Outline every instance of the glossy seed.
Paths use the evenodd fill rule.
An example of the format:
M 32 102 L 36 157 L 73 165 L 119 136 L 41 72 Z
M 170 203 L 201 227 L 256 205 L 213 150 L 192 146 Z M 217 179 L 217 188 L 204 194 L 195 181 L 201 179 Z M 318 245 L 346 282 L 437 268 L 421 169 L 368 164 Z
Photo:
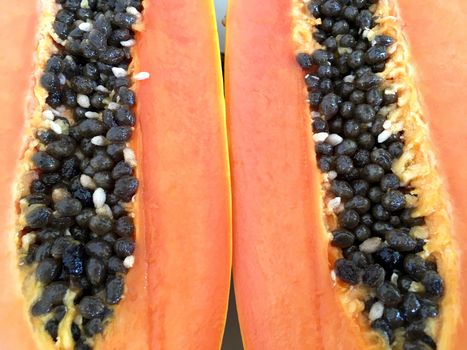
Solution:
M 358 241 L 362 242 L 366 240 L 370 237 L 371 231 L 369 227 L 363 224 L 362 224 L 358 226 L 353 231 L 355 236 Z M 360 245 L 359 249 L 362 251 L 363 251 L 361 245 Z
M 116 180 L 126 175 L 127 176 L 131 175 L 133 171 L 132 167 L 127 163 L 123 161 L 118 162 L 112 170 L 112 177 L 115 181 Z
M 122 177 L 118 179 L 115 183 L 114 194 L 121 199 L 126 202 L 129 202 L 133 196 L 136 192 L 138 187 L 138 181 L 135 177 L 131 176 L 122 176 Z
M 392 272 L 393 269 L 400 267 L 403 262 L 403 256 L 398 252 L 392 249 L 387 247 L 383 247 L 383 248 L 377 251 L 374 256 L 376 261 L 388 271 Z
M 392 162 L 392 157 L 390 153 L 386 150 L 381 148 L 376 148 L 371 152 L 370 157 L 372 162 L 379 165 L 380 166 L 385 170 L 387 171 L 391 170 Z
M 120 238 L 115 242 L 114 246 L 114 250 L 117 256 L 121 258 L 124 258 L 128 256 L 132 255 L 135 249 L 135 245 L 134 241 L 128 238 Z
M 368 123 L 373 121 L 375 117 L 375 111 L 373 107 L 371 105 L 367 104 L 360 104 L 356 106 L 354 114 L 359 121 L 363 123 Z
M 421 300 L 422 303 L 419 314 L 422 320 L 430 317 L 437 317 L 439 313 L 439 310 L 437 306 L 432 302 L 428 300 Z
M 120 273 L 125 271 L 125 268 L 122 260 L 115 256 L 113 256 L 109 258 L 107 262 L 107 269 L 110 271 L 108 272 L 116 273 Z
M 323 97 L 323 99 L 321 103 L 320 104 L 320 109 L 321 113 L 325 116 L 326 119 L 329 119 L 333 117 L 338 113 L 339 109 L 339 102 L 340 100 L 338 96 L 333 93 L 330 93 Z
M 325 2 L 320 6 L 320 10 L 323 15 L 331 17 L 337 16 L 341 13 L 342 9 L 342 6 L 340 2 L 336 0 L 329 0 Z
M 348 139 L 344 139 L 336 148 L 336 154 L 341 155 L 352 156 L 354 155 L 358 148 L 357 144 L 355 141 Z
M 358 226 L 360 218 L 358 212 L 352 209 L 346 209 L 339 215 L 338 219 L 340 224 L 343 228 L 349 229 L 353 229 Z
M 353 197 L 354 193 L 352 187 L 347 181 L 342 181 L 336 180 L 331 183 L 331 190 L 334 195 L 345 199 L 349 199 Z
M 373 45 L 365 54 L 365 62 L 371 65 L 377 64 L 385 61 L 388 57 L 389 56 L 386 47 L 379 45 Z
M 421 279 L 427 270 L 427 267 L 426 263 L 423 258 L 418 255 L 412 254 L 410 254 L 405 257 L 404 262 L 404 269 L 409 275 L 411 277 L 417 280 L 421 280 Z
M 81 331 L 79 327 L 76 323 L 73 322 L 71 326 L 71 332 L 73 340 L 78 341 L 81 335 Z
M 415 319 L 421 307 L 420 301 L 419 300 L 415 294 L 411 292 L 410 292 L 405 295 L 402 305 L 402 308 L 404 315 L 408 320 L 412 320 Z
M 424 330 L 425 328 L 424 323 L 420 321 L 416 321 L 411 323 L 406 327 L 406 338 L 410 341 L 419 341 L 423 344 L 428 345 L 429 350 L 430 349 L 436 349 L 436 344 L 432 338 L 427 334 L 426 334 Z
M 86 253 L 90 256 L 102 259 L 104 260 L 109 259 L 112 253 L 112 247 L 106 242 L 102 240 L 90 240 L 85 246 Z
M 113 23 L 117 26 L 121 27 L 122 28 L 129 28 L 134 24 L 136 23 L 136 16 L 126 13 L 118 13 L 114 15 L 113 19 Z
M 61 269 L 59 262 L 57 260 L 50 258 L 46 258 L 39 263 L 36 270 L 36 279 L 44 284 L 48 284 L 53 281 L 60 275 Z
M 82 209 L 82 205 L 80 201 L 76 199 L 72 198 L 64 198 L 58 202 L 55 207 L 59 214 L 63 216 L 74 216 L 78 215 L 81 211 Z
M 390 326 L 391 328 L 395 329 L 400 327 L 403 326 L 404 322 L 404 318 L 400 310 L 396 308 L 392 308 L 386 307 L 384 311 L 383 318 Z
M 53 306 L 56 306 L 61 304 L 66 293 L 68 289 L 68 287 L 65 283 L 61 282 L 53 282 L 44 288 L 41 298 L 44 302 L 48 303 Z
M 125 108 L 119 108 L 115 113 L 115 119 L 119 126 L 134 126 L 135 124 L 135 117 L 133 113 L 129 110 Z
M 51 248 L 53 243 L 51 241 L 47 241 L 49 242 L 46 242 L 37 247 L 34 252 L 34 260 L 35 262 L 39 262 L 45 259 L 46 258 L 51 256 Z
M 100 121 L 95 119 L 87 119 L 83 121 L 78 124 L 80 134 L 84 137 L 92 137 L 96 136 L 101 135 L 105 132 L 105 128 L 104 124 Z
M 53 319 L 59 322 L 63 319 L 66 313 L 67 309 L 64 305 L 62 305 L 55 307 L 53 310 L 53 315 L 54 313 Z
M 40 299 L 34 303 L 31 308 L 31 314 L 34 316 L 38 316 L 46 314 L 50 312 L 53 306 L 48 302 L 42 299 Z
M 374 39 L 375 43 L 379 45 L 385 46 L 389 46 L 393 44 L 394 43 L 394 39 L 391 37 L 387 35 L 377 35 Z
M 382 333 L 387 339 L 389 343 L 392 343 L 394 339 L 394 335 L 392 330 L 388 323 L 384 319 L 380 318 L 376 320 L 371 324 L 372 328 Z
M 84 264 L 85 254 L 83 246 L 80 244 L 76 245 L 73 245 L 65 250 L 63 254 L 63 258 L 62 258 L 64 270 L 69 274 L 73 276 L 79 276 L 83 274 L 84 270 Z
M 366 91 L 367 91 L 379 85 L 381 81 L 381 78 L 376 75 L 372 73 L 366 73 L 357 79 L 355 82 L 356 87 L 361 90 Z M 364 94 L 362 97 L 364 98 Z
M 395 158 L 399 158 L 403 153 L 403 144 L 400 142 L 394 142 L 389 145 L 388 150 L 390 152 L 391 156 Z
M 63 236 L 58 238 L 53 242 L 53 244 L 51 248 L 51 255 L 55 258 L 62 258 L 63 255 L 65 251 L 66 250 L 70 247 L 75 245 L 76 243 L 71 237 L 67 236 Z
M 306 53 L 302 52 L 301 52 L 295 56 L 296 59 L 298 64 L 303 68 L 301 69 L 310 69 L 312 66 L 312 59 L 310 55 Z
M 335 264 L 335 270 L 337 277 L 338 277 L 345 282 L 354 285 L 358 284 L 360 280 L 360 272 L 357 266 L 352 262 L 345 259 L 338 259 Z
M 59 230 L 51 228 L 46 228 L 41 230 L 36 233 L 36 237 L 41 241 L 43 242 L 53 240 L 57 238 L 61 235 L 61 232 Z
M 362 171 L 362 175 L 363 177 L 366 181 L 375 183 L 380 181 L 384 174 L 384 169 L 380 166 L 376 164 L 368 164 L 367 166 L 366 164 Z
M 98 318 L 94 318 L 85 323 L 84 328 L 85 333 L 90 337 L 92 337 L 96 335 L 97 334 L 102 333 L 103 329 L 102 321 Z
M 372 288 L 376 288 L 377 287 L 383 283 L 385 278 L 385 270 L 378 264 L 374 264 L 369 266 L 365 269 L 365 270 L 362 277 L 362 282 L 366 285 Z
M 116 221 L 115 229 L 115 233 L 120 236 L 124 237 L 133 235 L 135 228 L 133 218 L 132 218 L 128 216 L 123 216 Z
M 106 312 L 106 308 L 103 302 L 99 298 L 92 296 L 85 296 L 78 305 L 78 309 L 82 317 L 86 319 L 91 319 L 102 316 Z
M 388 282 L 383 282 L 376 290 L 376 294 L 377 296 L 385 305 L 390 306 L 394 306 L 400 303 L 402 299 L 400 292 L 395 286 Z
M 106 288 L 106 302 L 111 305 L 113 305 L 119 303 L 122 297 L 124 289 L 124 282 L 122 277 L 118 276 L 116 276 L 116 277 L 112 279 L 107 283 Z
M 88 279 L 91 284 L 97 286 L 101 284 L 104 280 L 106 273 L 106 269 L 104 263 L 99 259 L 92 257 L 86 262 L 85 271 Z
M 81 227 L 84 228 L 88 228 L 90 220 L 94 215 L 94 213 L 91 209 L 87 208 L 77 215 L 75 219 L 77 224 Z
M 397 190 L 390 190 L 384 195 L 383 196 L 381 202 L 384 207 L 388 210 L 392 212 L 392 211 L 396 211 L 404 208 L 406 204 L 406 201 L 405 196 L 401 191 Z
M 53 340 L 56 340 L 58 335 L 58 322 L 55 320 L 50 320 L 46 322 L 45 327 L 44 327 L 47 333 L 51 336 Z
M 361 10 L 359 14 L 357 15 L 356 20 L 356 24 L 362 28 L 371 28 L 373 25 L 373 14 L 368 10 Z M 364 1 L 358 0 L 355 2 L 365 3 Z
M 387 242 L 390 247 L 398 251 L 403 252 L 409 252 L 414 250 L 417 244 L 416 240 L 411 237 L 407 234 L 399 230 L 392 230 L 387 232 L 385 236 Z
M 89 223 L 89 227 L 91 231 L 99 235 L 103 235 L 111 231 L 113 227 L 113 223 L 111 219 L 105 216 L 99 215 L 95 215 L 90 219 Z
M 444 283 L 440 276 L 434 271 L 430 271 L 426 272 L 422 279 L 422 283 L 425 288 L 425 291 L 428 296 L 435 297 L 439 297 L 443 295 L 444 293 Z
M 25 219 L 28 226 L 33 229 L 42 228 L 43 228 L 48 224 L 50 220 L 52 215 L 52 211 L 50 209 L 43 206 L 39 206 L 27 212 Z
M 34 164 L 38 169 L 43 171 L 46 172 L 51 172 L 55 171 L 59 168 L 60 164 L 60 162 L 55 158 L 44 152 L 38 152 L 33 155 L 32 160 Z
M 350 231 L 338 229 L 339 230 L 334 230 L 332 233 L 333 237 L 331 243 L 333 246 L 341 248 L 347 248 L 353 245 L 355 238 L 355 237 Z
M 345 204 L 345 208 L 348 209 L 352 209 L 356 210 L 359 214 L 363 214 L 367 212 L 370 209 L 371 205 L 370 200 L 360 195 L 356 195 Z
M 400 181 L 398 177 L 394 174 L 386 174 L 382 177 L 380 187 L 381 185 L 381 190 L 385 192 L 391 189 L 395 189 L 399 188 L 400 184 Z
M 46 151 L 49 155 L 58 159 L 68 157 L 74 153 L 76 145 L 74 140 L 71 137 L 63 136 L 56 141 L 49 143 L 46 148 Z

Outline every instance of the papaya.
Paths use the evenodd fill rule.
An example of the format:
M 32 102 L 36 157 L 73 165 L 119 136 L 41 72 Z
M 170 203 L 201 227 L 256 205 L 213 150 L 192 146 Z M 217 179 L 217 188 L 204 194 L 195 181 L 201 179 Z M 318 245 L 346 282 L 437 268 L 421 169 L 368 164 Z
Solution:
M 2 165 L 0 200 L 0 272 L 2 283 L 0 294 L 0 347 L 5 350 L 32 349 L 219 349 L 224 327 L 230 282 L 231 244 L 230 186 L 222 76 L 213 5 L 209 0 L 192 1 L 176 0 L 149 1 L 133 0 L 102 1 L 96 0 L 26 0 L 16 4 L 0 2 L 0 71 L 2 116 L 0 120 L 0 161 Z
M 467 203 L 465 191 L 465 150 L 467 146 L 463 80 L 467 74 L 463 64 L 467 51 L 462 33 L 467 19 L 466 2 L 370 0 L 271 0 L 266 4 L 244 0 L 231 1 L 228 8 L 225 76 L 228 130 L 230 140 L 233 210 L 233 272 L 238 314 L 244 345 L 249 349 L 464 349 L 466 340 L 466 247 L 465 242 Z

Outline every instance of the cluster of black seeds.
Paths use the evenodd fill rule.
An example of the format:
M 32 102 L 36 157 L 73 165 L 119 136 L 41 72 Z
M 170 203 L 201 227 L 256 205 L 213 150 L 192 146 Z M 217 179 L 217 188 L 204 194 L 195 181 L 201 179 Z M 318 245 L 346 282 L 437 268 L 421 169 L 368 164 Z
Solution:
M 46 100 L 48 108 L 43 114 L 51 126 L 37 131 L 36 136 L 39 144 L 32 158 L 37 174 L 30 186 L 30 194 L 21 200 L 28 205 L 24 210 L 26 225 L 22 237 L 31 243 L 23 262 L 36 267 L 35 276 L 44 286 L 41 296 L 32 305 L 31 312 L 33 316 L 49 315 L 44 329 L 56 340 L 59 324 L 68 310 L 63 299 L 68 290 L 77 293 L 75 303 L 82 320 L 81 324 L 73 323 L 70 329 L 78 350 L 90 349 L 90 338 L 102 332 L 114 305 L 121 300 L 124 289 L 124 275 L 131 266 L 135 247 L 133 219 L 125 209 L 125 204 L 131 201 L 138 188 L 138 182 L 133 173 L 134 155 L 127 145 L 132 135 L 135 119 L 133 108 L 136 94 L 130 89 L 131 81 L 127 75 L 135 33 L 132 29 L 142 10 L 141 0 L 56 0 L 61 5 L 53 24 L 58 52 L 49 58 L 40 82 L 49 94 Z
M 321 19 L 321 23 L 314 28 L 313 38 L 324 48 L 315 50 L 312 54 L 298 53 L 297 60 L 306 73 L 305 80 L 309 93 L 309 104 L 315 112 L 312 124 L 319 167 L 330 178 L 330 191 L 335 198 L 342 201 L 342 207 L 337 200 L 334 208 L 338 214 L 338 228 L 333 231 L 332 245 L 342 249 L 343 258 L 336 261 L 335 270 L 338 279 L 352 285 L 363 284 L 370 290 L 365 310 L 373 327 L 385 335 L 389 343 L 393 343 L 395 330 L 399 329 L 404 335 L 404 349 L 435 349 L 437 344 L 424 330 L 428 318 L 437 317 L 439 310 L 439 300 L 444 291 L 444 283 L 438 273 L 434 259 L 424 259 L 419 255 L 426 242 L 411 235 L 413 227 L 424 225 L 424 217 L 413 217 L 406 199 L 412 189 L 403 185 L 391 169 L 394 161 L 402 155 L 404 145 L 403 134 L 390 132 L 390 124 L 387 120 L 388 110 L 397 104 L 398 95 L 388 89 L 390 82 L 384 81 L 377 73 L 382 72 L 389 57 L 388 49 L 394 42 L 394 38 L 384 35 L 377 35 L 371 42 L 366 38 L 365 31 L 375 26 L 376 19 L 372 10 L 379 0 L 312 0 L 308 5 L 308 10 L 313 17 Z

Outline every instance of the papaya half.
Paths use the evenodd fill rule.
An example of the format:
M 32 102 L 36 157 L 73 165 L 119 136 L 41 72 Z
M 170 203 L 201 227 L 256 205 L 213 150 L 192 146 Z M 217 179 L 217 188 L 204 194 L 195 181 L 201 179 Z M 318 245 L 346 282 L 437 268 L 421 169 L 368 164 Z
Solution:
M 0 119 L 0 159 L 3 169 L 0 176 L 0 273 L 2 284 L 0 295 L 0 348 L 6 350 L 33 349 L 219 349 L 224 326 L 229 293 L 231 244 L 230 190 L 222 80 L 213 4 L 208 0 L 193 1 L 173 0 L 115 0 L 26 0 L 16 4 L 0 1 L 0 71 L 2 115 Z
M 464 271 L 467 267 L 465 238 L 467 209 L 465 155 L 467 145 L 463 82 L 467 77 L 464 63 L 467 53 L 463 35 L 467 11 L 466 2 L 370 0 L 272 0 L 266 4 L 244 0 L 230 1 L 227 17 L 227 41 L 225 75 L 232 176 L 234 245 L 233 270 L 239 320 L 245 347 L 251 349 L 464 349 L 467 338 L 467 300 L 463 294 L 467 280 Z

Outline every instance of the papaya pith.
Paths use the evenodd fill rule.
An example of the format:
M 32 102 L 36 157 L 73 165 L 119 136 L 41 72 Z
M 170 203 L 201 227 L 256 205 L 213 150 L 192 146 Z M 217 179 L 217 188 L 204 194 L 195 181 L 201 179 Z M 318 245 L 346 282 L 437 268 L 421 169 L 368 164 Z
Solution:
M 220 346 L 229 291 L 230 263 L 230 198 L 225 123 L 220 64 L 212 3 L 206 0 L 195 3 L 183 1 L 144 1 L 143 23 L 139 19 L 140 1 L 124 1 L 107 5 L 89 1 L 68 1 L 61 6 L 45 0 L 39 10 L 35 1 L 27 1 L 18 8 L 2 7 L 0 25 L 6 34 L 10 27 L 16 30 L 13 36 L 0 36 L 1 44 L 10 46 L 8 52 L 1 55 L 2 83 L 18 87 L 13 95 L 2 89 L 5 120 L 0 127 L 3 165 L 13 170 L 6 174 L 0 204 L 4 210 L 2 224 L 5 232 L 1 254 L 2 277 L 11 288 L 2 291 L 0 325 L 2 348 L 119 349 L 148 349 L 159 348 L 214 349 Z M 113 252 L 130 272 L 125 278 L 125 294 L 109 289 L 110 282 L 122 286 L 113 275 L 116 267 L 106 267 L 107 282 L 102 282 L 101 260 L 110 265 L 107 254 L 94 258 L 97 253 L 87 246 L 81 262 L 73 262 L 53 256 L 48 258 L 53 267 L 59 258 L 65 277 L 58 276 L 47 266 L 42 270 L 18 267 L 18 261 L 23 264 L 40 229 L 47 228 L 43 215 L 29 215 L 37 208 L 60 214 L 55 222 L 83 245 L 90 242 L 75 237 L 79 228 L 65 227 L 81 208 L 90 206 L 75 199 L 87 201 L 97 209 L 93 216 L 113 215 L 111 231 L 102 219 L 92 221 L 82 230 L 94 240 L 101 240 L 102 235 L 116 235 Z M 97 148 L 108 144 L 128 141 L 130 129 L 134 131 L 130 147 L 124 148 L 124 163 L 118 171 L 112 168 L 112 188 L 107 188 L 108 175 L 95 176 L 89 169 L 73 175 L 85 190 L 93 179 L 101 189 L 93 187 L 92 197 L 68 197 L 69 185 L 61 167 L 60 187 L 44 194 L 29 189 L 32 176 L 47 184 L 43 177 L 56 170 L 54 157 L 61 160 L 63 148 L 53 149 L 45 137 L 34 138 L 38 129 L 66 135 L 69 127 L 71 137 L 86 137 Z M 65 306 L 65 316 L 50 329 L 48 315 L 40 322 L 31 313 L 50 285 L 67 282 L 72 274 L 83 276 L 100 291 L 87 295 L 84 287 L 67 286 L 66 295 L 52 306 Z M 134 77 L 137 102 L 135 110 L 136 120 L 127 112 L 115 117 L 114 123 L 101 136 L 75 134 L 74 127 L 87 120 L 101 120 L 104 109 L 113 111 L 126 104 L 131 114 L 134 97 L 124 81 L 130 57 L 118 60 L 119 51 L 128 54 L 132 45 L 130 73 L 144 72 Z M 106 84 L 109 76 L 123 84 L 115 93 L 113 101 L 104 101 L 105 109 L 94 93 L 87 92 L 85 77 L 92 75 L 97 66 L 94 90 L 104 94 L 113 89 Z M 111 31 L 106 39 L 108 47 L 92 60 L 84 56 L 93 54 L 85 40 L 95 40 L 106 25 Z M 66 60 L 77 59 L 80 72 L 70 77 L 51 62 L 51 53 L 57 53 L 59 68 Z M 81 305 L 88 296 L 105 301 L 113 314 L 100 321 L 94 304 Z M 75 91 L 71 99 L 54 101 L 54 78 Z M 56 115 L 52 107 L 65 114 L 62 104 L 76 109 L 69 126 Z M 136 184 L 129 176 L 135 161 L 137 177 L 142 188 L 131 202 Z M 129 238 L 134 227 L 126 213 L 134 214 L 136 250 L 133 257 Z M 77 41 L 83 45 L 80 53 L 64 52 L 60 45 L 72 46 Z M 89 162 L 96 172 L 107 171 L 104 159 Z M 80 339 L 76 338 L 71 324 L 84 318 Z M 103 26 L 103 9 L 97 6 L 112 6 L 111 19 Z M 76 16 L 69 28 L 56 22 L 67 21 L 68 16 Z M 120 209 L 106 200 L 113 195 L 118 197 Z M 190 48 L 190 61 L 178 53 Z M 116 184 L 122 177 L 129 177 L 125 184 Z M 195 63 L 198 75 L 189 77 L 193 69 Z M 13 61 L 25 68 L 15 70 Z M 35 276 L 43 281 L 36 288 Z M 45 209 L 50 200 L 55 202 L 50 209 Z M 79 144 L 81 156 L 88 154 Z M 28 83 L 33 72 L 33 87 Z M 58 333 L 57 339 L 50 338 L 54 332 Z M 90 178 L 82 180 L 83 172 Z M 53 125 L 46 130 L 45 123 Z M 98 260 L 90 267 L 92 259 Z M 57 76 L 47 77 L 52 72 Z
M 397 108 L 389 112 L 387 119 L 393 124 L 393 133 L 402 130 L 405 144 L 403 156 L 393 161 L 392 170 L 401 180 L 401 185 L 413 188 L 410 192 L 416 199 L 415 208 L 412 215 L 416 217 L 424 217 L 428 234 L 422 226 L 412 230 L 413 236 L 418 238 L 422 232 L 424 237 L 429 239 L 421 254 L 425 257 L 435 257 L 438 268 L 443 276 L 447 276 L 450 271 L 455 275 L 460 275 L 454 268 L 457 257 L 457 245 L 451 240 L 452 230 L 446 202 L 446 196 L 442 189 L 441 181 L 433 162 L 434 157 L 422 111 L 410 67 L 410 57 L 407 45 L 401 31 L 400 17 L 395 4 L 387 1 L 379 1 L 374 10 L 377 23 L 368 33 L 368 40 L 374 40 L 379 35 L 387 35 L 395 39 L 397 47 L 392 49 L 391 56 L 386 64 L 386 68 L 380 74 L 386 83 L 386 90 L 397 91 L 398 97 Z M 447 292 L 443 298 L 443 308 L 440 315 L 451 315 L 448 319 L 442 318 L 440 324 L 436 324 L 436 319 L 430 320 L 427 324 L 429 334 L 439 340 L 439 345 L 448 348 L 451 337 L 445 336 L 441 339 L 443 331 L 439 326 L 449 331 L 458 320 L 457 312 L 453 306 L 458 304 L 458 296 L 452 292 L 458 289 L 457 278 L 447 280 Z M 343 289 L 338 291 L 341 295 L 342 304 L 351 319 L 359 319 L 364 303 L 358 304 L 358 299 L 364 302 L 366 292 L 343 286 Z M 331 211 L 328 215 L 326 224 L 329 231 L 338 226 L 336 215 Z M 377 348 L 384 346 L 384 342 L 375 338 L 370 332 L 367 339 L 368 343 L 367 347 L 373 345 Z M 336 250 L 331 250 L 330 255 L 331 264 L 335 264 L 339 254 Z M 396 341 L 391 345 L 397 348 L 402 347 L 402 341 L 396 333 Z M 362 329 L 368 326 L 368 321 L 360 320 Z M 323 185 L 330 181 L 324 178 Z M 343 285 L 337 285 L 338 290 Z M 356 306 L 351 304 L 357 302 Z
M 314 296 L 329 290 L 314 282 L 314 261 L 327 261 L 327 251 L 317 249 L 314 236 L 308 232 L 320 232 L 320 223 L 314 219 L 314 211 L 321 211 L 320 193 L 316 188 L 317 173 L 313 171 L 316 163 L 311 152 L 311 136 L 306 103 L 303 97 L 302 75 L 294 59 L 295 46 L 289 37 L 292 26 L 289 1 L 270 1 L 267 5 L 237 0 L 229 2 L 227 17 L 225 73 L 228 126 L 230 139 L 234 235 L 233 272 L 238 315 L 244 344 L 247 349 L 306 349 L 319 348 L 322 343 L 320 318 L 313 310 L 320 310 Z M 341 331 L 340 336 L 344 337 L 349 334 Z
M 411 56 L 403 34 L 403 23 L 395 2 L 382 0 L 365 2 L 315 1 L 278 1 L 268 4 L 268 8 L 241 2 L 231 5 L 228 20 L 226 83 L 232 161 L 234 212 L 234 273 L 240 322 L 246 345 L 250 348 L 308 348 L 351 349 L 395 347 L 414 346 L 432 348 L 434 340 L 441 349 L 461 348 L 458 339 L 462 325 L 462 245 L 457 221 L 462 215 L 462 201 L 444 187 L 444 180 L 463 175 L 446 174 L 443 165 L 443 152 L 438 149 L 437 139 L 429 137 L 428 127 L 436 126 L 432 112 L 435 106 L 426 101 L 421 106 Z M 413 335 L 412 319 L 404 314 L 404 327 L 412 327 L 406 334 L 396 327 L 394 340 L 387 341 L 369 329 L 368 312 L 373 316 L 382 313 L 370 321 L 376 329 L 376 321 L 389 322 L 382 310 L 371 313 L 362 302 L 370 300 L 368 288 L 350 287 L 333 274 L 336 260 L 344 256 L 347 260 L 356 235 L 334 231 L 339 225 L 351 224 L 336 213 L 342 210 L 330 194 L 330 184 L 343 168 L 329 167 L 323 177 L 316 168 L 307 122 L 311 119 L 305 103 L 299 100 L 304 94 L 294 57 L 295 53 L 312 53 L 316 49 L 337 43 L 335 60 L 352 51 L 364 33 L 370 43 L 363 51 L 377 44 L 373 41 L 376 35 L 385 34 L 395 39 L 395 44 L 384 67 L 371 67 L 385 81 L 388 94 L 398 91 L 397 109 L 387 109 L 394 132 L 380 135 L 376 144 L 383 143 L 401 129 L 404 148 L 402 156 L 392 164 L 392 170 L 415 198 L 407 197 L 408 205 L 414 206 L 413 217 L 424 217 L 425 224 L 410 231 L 410 237 L 397 235 L 405 240 L 404 245 L 385 234 L 379 238 L 393 249 L 415 250 L 415 239 L 427 241 L 420 255 L 433 260 L 446 288 L 437 289 L 443 298 L 426 296 L 422 284 L 432 293 L 426 279 L 411 276 L 415 282 L 408 292 L 421 300 L 426 297 L 441 306 L 440 315 L 429 320 L 419 334 L 423 341 Z M 336 23 L 344 18 L 338 7 L 360 6 L 355 13 L 366 9 L 373 4 L 370 10 L 375 16 L 376 25 L 352 34 L 356 43 L 343 36 L 349 23 Z M 297 59 L 310 76 L 335 80 L 317 63 L 320 58 L 310 57 L 310 66 L 304 61 L 309 57 L 305 54 Z M 416 4 L 402 4 L 402 19 L 410 26 L 404 11 L 417 19 L 419 27 L 412 27 L 414 43 L 423 30 L 425 18 L 418 14 Z M 352 136 L 342 136 L 340 131 L 315 131 L 315 143 L 321 143 L 329 136 L 329 143 L 334 147 Z M 312 117 L 317 118 L 327 112 L 321 102 L 328 85 L 310 87 L 313 83 L 309 78 L 310 92 L 317 91 L 323 94 L 309 97 L 319 99 L 312 108 Z M 453 42 L 461 48 L 454 32 L 446 27 L 439 33 L 430 32 L 434 38 L 453 38 Z M 449 79 L 452 70 L 438 61 L 439 80 Z M 447 113 L 458 129 L 466 123 L 453 113 Z M 452 216 L 449 200 L 461 202 L 460 209 Z M 424 54 L 429 55 L 429 36 L 423 34 Z M 338 124 L 331 124 L 333 116 L 325 115 L 330 130 L 339 130 Z M 345 83 L 353 84 L 354 74 L 350 68 Z M 425 89 L 438 92 L 436 84 L 432 80 Z M 393 306 L 378 293 L 379 304 L 387 302 L 386 310 Z M 383 220 L 381 212 L 372 211 L 373 219 Z M 355 279 L 347 283 L 359 283 L 361 275 L 355 273 Z M 310 13 L 314 5 L 318 16 L 315 20 Z M 394 285 L 394 280 L 386 274 L 386 283 Z M 317 149 L 321 156 L 326 155 L 327 148 Z M 436 112 L 443 110 L 439 97 Z M 431 11 L 442 5 L 433 1 Z M 302 271 L 310 265 L 314 266 L 306 274 Z M 402 299 L 394 307 L 402 309 Z M 262 18 L 252 24 L 249 18 Z M 349 41 L 339 47 L 340 39 Z M 375 57 L 365 58 L 367 65 Z M 342 249 L 330 246 L 331 241 Z M 330 66 L 340 68 L 333 61 Z M 422 332 L 434 338 L 429 340 Z M 423 83 L 419 89 L 424 94 Z

